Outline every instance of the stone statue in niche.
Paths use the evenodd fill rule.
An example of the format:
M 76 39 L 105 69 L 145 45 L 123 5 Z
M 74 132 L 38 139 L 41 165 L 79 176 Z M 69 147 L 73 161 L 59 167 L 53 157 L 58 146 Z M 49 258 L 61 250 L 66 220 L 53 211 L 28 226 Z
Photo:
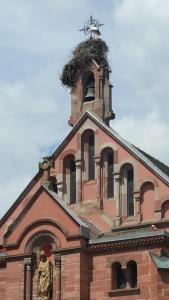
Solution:
M 38 299 L 47 300 L 51 300 L 52 288 L 52 265 L 50 261 L 48 260 L 46 255 L 44 251 L 42 249 L 40 252 L 40 260 L 38 268 L 38 280 L 37 284 L 38 292 Z

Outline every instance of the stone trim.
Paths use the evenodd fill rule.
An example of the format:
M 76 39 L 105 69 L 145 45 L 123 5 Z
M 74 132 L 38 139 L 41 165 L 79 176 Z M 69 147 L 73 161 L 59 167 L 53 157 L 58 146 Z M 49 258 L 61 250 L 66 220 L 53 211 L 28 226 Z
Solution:
M 88 247 L 89 253 L 93 254 L 113 252 L 117 252 L 125 250 L 141 249 L 147 248 L 145 249 L 153 248 L 156 246 L 169 246 L 169 239 L 168 235 L 167 237 L 163 235 L 158 235 L 160 236 L 148 237 L 135 239 L 116 241 L 100 242 L 99 244 L 99 239 L 97 244 L 95 243 L 89 245 Z
M 118 289 L 112 290 L 108 292 L 109 297 L 125 296 L 132 295 L 136 295 L 140 293 L 140 288 L 138 287 L 134 288 L 130 288 Z

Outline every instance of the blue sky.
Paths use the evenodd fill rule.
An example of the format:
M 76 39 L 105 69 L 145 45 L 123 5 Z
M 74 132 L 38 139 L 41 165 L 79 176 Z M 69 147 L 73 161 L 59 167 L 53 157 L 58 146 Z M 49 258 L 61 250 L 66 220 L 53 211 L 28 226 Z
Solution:
M 0 0 L 0 67 L 1 71 L 0 80 L 0 136 L 1 140 L 0 155 L 1 170 L 0 175 L 0 186 L 1 216 L 5 213 L 31 179 L 38 169 L 38 163 L 42 156 L 50 154 L 51 150 L 58 146 L 66 136 L 70 129 L 67 124 L 70 112 L 70 91 L 62 86 L 59 79 L 63 66 L 70 59 L 72 49 L 85 38 L 82 33 L 78 31 L 91 14 L 101 22 L 105 24 L 102 28 L 102 37 L 110 47 L 109 59 L 112 70 L 111 79 L 113 86 L 113 109 L 116 114 L 116 120 L 111 123 L 112 127 L 128 140 L 168 164 L 169 164 L 169 120 L 168 116 L 169 108 L 169 42 L 167 35 L 169 24 L 169 0 L 111 0 L 107 1 L 85 0 L 28 0 Z

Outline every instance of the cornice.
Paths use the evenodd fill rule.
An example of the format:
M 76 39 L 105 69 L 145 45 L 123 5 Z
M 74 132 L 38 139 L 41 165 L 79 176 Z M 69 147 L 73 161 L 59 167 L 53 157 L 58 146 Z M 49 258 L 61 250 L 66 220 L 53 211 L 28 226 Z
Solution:
M 169 238 L 167 235 L 163 234 L 161 235 L 149 237 L 139 238 L 127 240 L 114 241 L 100 242 L 94 243 L 94 242 L 88 245 L 88 249 L 90 254 L 100 254 L 104 253 L 124 251 L 131 250 L 149 249 L 157 247 L 165 246 L 169 246 Z

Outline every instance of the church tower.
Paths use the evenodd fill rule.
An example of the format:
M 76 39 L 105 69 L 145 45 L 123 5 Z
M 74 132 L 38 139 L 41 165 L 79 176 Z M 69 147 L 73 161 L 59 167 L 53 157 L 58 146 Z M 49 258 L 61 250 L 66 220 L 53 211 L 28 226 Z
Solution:
M 90 17 L 89 21 L 84 28 L 80 30 L 86 33 L 90 33 L 90 38 L 81 43 L 77 46 L 73 52 L 73 56 L 71 60 L 65 65 L 61 79 L 63 84 L 71 88 L 71 113 L 69 121 L 68 120 L 69 125 L 74 126 L 84 112 L 89 111 L 94 113 L 102 120 L 108 125 L 110 120 L 115 118 L 115 115 L 112 110 L 112 86 L 109 80 L 110 69 L 107 58 L 108 47 L 104 41 L 99 38 L 100 34 L 99 27 L 103 24 L 99 24 L 98 21 Z

